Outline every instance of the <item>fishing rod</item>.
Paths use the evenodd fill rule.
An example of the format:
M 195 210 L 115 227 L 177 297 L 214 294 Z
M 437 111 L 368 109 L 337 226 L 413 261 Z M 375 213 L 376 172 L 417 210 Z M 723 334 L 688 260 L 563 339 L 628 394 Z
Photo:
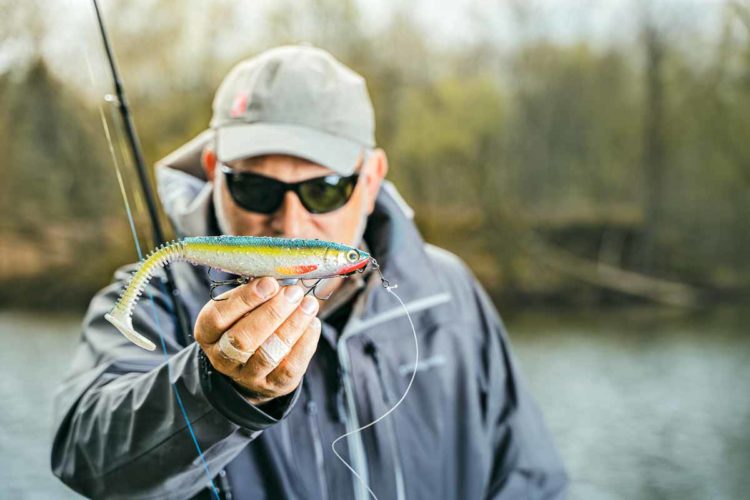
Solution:
M 129 108 L 110 43 L 97 0 L 92 0 L 96 14 L 99 28 L 112 75 L 117 106 L 123 122 L 128 144 L 131 151 L 139 181 L 146 204 L 153 232 L 154 243 L 156 247 L 163 245 L 165 241 L 153 192 L 148 178 L 140 144 L 135 129 Z M 179 292 L 175 284 L 174 276 L 169 267 L 165 267 L 166 285 L 177 320 L 177 339 L 183 346 L 187 346 L 190 342 L 189 328 L 187 319 L 179 298 Z
M 102 38 L 113 78 L 117 105 L 123 121 L 127 138 L 136 167 L 140 183 L 147 206 L 152 225 L 154 242 L 157 247 L 164 245 L 165 241 L 152 191 L 146 172 L 145 164 L 138 139 L 135 130 L 124 93 L 123 86 L 121 82 L 97 0 L 92 0 Z M 166 285 L 176 320 L 176 334 L 178 342 L 185 346 L 190 344 L 190 329 L 185 312 L 182 308 L 172 272 L 168 267 L 164 267 Z M 174 382 L 171 382 L 172 389 L 188 431 L 197 451 L 207 477 L 212 499 L 220 500 L 221 493 L 214 480 L 203 452 L 189 418 L 178 389 Z M 168 356 L 163 336 L 160 330 L 163 353 L 166 360 Z M 123 195 L 132 226 L 132 216 L 128 207 L 126 192 L 123 189 Z M 141 253 L 136 232 L 133 226 L 133 234 L 139 254 Z M 167 363 L 168 377 L 172 380 L 169 362 Z M 158 316 L 154 313 L 155 319 L 158 325 Z

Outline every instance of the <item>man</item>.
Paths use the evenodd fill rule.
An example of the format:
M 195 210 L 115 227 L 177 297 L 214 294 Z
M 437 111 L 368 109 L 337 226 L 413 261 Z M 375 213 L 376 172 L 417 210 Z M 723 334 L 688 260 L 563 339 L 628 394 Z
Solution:
M 411 220 L 411 212 L 385 178 L 388 167 L 385 152 L 375 148 L 373 111 L 363 79 L 323 51 L 302 45 L 272 49 L 233 68 L 215 97 L 212 129 L 160 162 L 157 174 L 161 199 L 180 236 L 224 234 L 318 238 L 366 248 L 378 260 L 385 276 L 396 285 L 417 330 L 420 360 L 410 393 L 389 417 L 362 432 L 353 432 L 386 412 L 399 400 L 414 372 L 415 347 L 410 325 L 399 303 L 381 287 L 377 272 L 329 281 L 317 294 L 332 296 L 320 304 L 297 285 L 283 286 L 268 277 L 226 291 L 219 302 L 210 299 L 207 271 L 184 263 L 172 266 L 196 342 L 180 346 L 169 301 L 155 279 L 134 315 L 135 329 L 159 344 L 162 336 L 169 356 L 145 351 L 127 341 L 102 317 L 110 310 L 132 267 L 117 272 L 114 283 L 94 297 L 84 322 L 84 334 L 70 375 L 57 399 L 59 423 L 52 451 L 52 470 L 73 489 L 94 497 L 184 498 L 217 495 L 226 498 L 300 498 L 309 499 L 369 498 L 368 487 L 380 498 L 562 498 L 566 476 L 539 412 L 519 379 L 500 320 L 482 289 L 457 257 L 424 243 Z M 336 448 L 358 477 L 336 458 L 330 443 L 347 432 Z

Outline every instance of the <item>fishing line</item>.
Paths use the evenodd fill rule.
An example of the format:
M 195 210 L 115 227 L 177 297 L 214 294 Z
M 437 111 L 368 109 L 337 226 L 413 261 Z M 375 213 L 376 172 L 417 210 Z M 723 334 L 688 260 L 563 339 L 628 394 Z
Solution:
M 188 416 L 177 386 L 173 380 L 171 367 L 165 341 L 162 333 L 162 329 L 154 298 L 150 290 L 147 291 L 151 305 L 152 317 L 156 323 L 169 380 L 182 415 L 209 482 L 210 489 L 214 498 L 220 500 L 219 493 L 211 475 L 203 452 Z M 97 101 L 97 105 L 107 141 L 109 152 L 112 157 L 118 183 L 124 204 L 127 217 L 139 260 L 143 261 L 143 254 L 136 228 L 134 218 L 127 195 L 121 170 L 114 147 L 114 142 L 105 115 L 101 101 Z M 82 43 L 90 80 L 94 90 L 98 88 L 95 81 L 87 47 Z M 113 102 L 112 95 L 107 95 L 106 100 L 111 103 Z M 177 321 L 174 311 L 170 311 L 175 321 Z
M 416 330 L 408 310 L 401 298 L 393 291 L 398 285 L 391 285 L 387 279 L 385 279 L 377 263 L 372 258 L 373 266 L 380 274 L 381 281 L 385 290 L 397 299 L 408 319 L 413 335 L 415 347 L 415 355 L 414 368 L 409 382 L 401 398 L 387 411 L 379 417 L 371 422 L 359 428 L 341 435 L 332 442 L 331 447 L 335 455 L 352 473 L 367 490 L 374 499 L 378 500 L 378 498 L 369 486 L 353 468 L 338 452 L 335 447 L 337 443 L 341 440 L 375 425 L 393 412 L 401 404 L 408 394 L 413 384 L 418 369 L 419 359 L 419 344 Z

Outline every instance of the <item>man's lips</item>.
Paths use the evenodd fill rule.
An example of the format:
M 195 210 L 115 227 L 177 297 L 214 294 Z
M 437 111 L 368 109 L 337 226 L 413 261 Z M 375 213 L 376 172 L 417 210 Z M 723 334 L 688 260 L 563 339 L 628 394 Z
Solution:
M 369 261 L 368 259 L 366 259 L 347 267 L 345 267 L 339 270 L 339 274 L 348 274 L 358 270 L 365 267 Z

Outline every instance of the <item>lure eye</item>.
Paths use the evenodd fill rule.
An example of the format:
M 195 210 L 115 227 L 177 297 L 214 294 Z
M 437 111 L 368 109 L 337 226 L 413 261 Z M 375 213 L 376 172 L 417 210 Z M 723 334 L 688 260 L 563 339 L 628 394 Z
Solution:
M 348 261 L 352 262 L 356 262 L 359 258 L 359 254 L 360 253 L 355 250 L 351 250 L 347 252 L 346 257 Z

